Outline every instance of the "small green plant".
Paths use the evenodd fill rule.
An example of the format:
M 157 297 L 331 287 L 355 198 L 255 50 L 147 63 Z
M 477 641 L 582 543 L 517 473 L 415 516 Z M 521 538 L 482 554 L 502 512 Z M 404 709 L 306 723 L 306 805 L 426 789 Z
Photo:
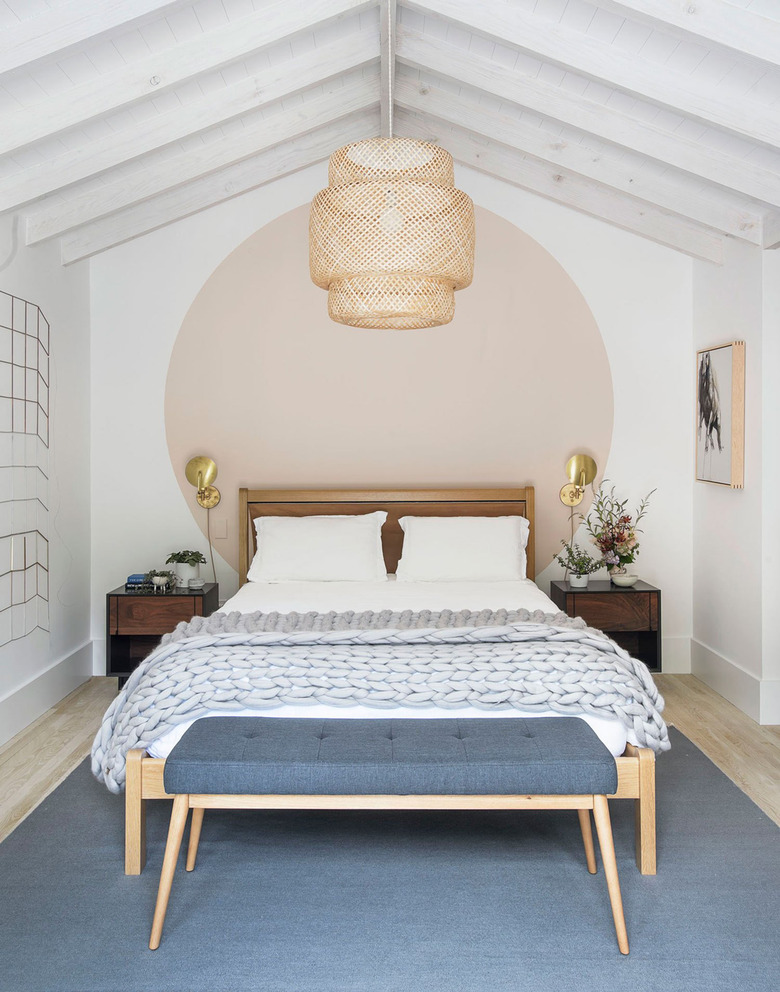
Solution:
M 168 585 L 172 588 L 175 586 L 176 579 L 175 572 L 168 570 L 161 570 L 153 569 L 145 573 L 144 579 L 145 583 L 163 585 L 163 583 L 154 583 L 154 579 L 165 579 Z
M 166 560 L 166 564 L 174 563 L 191 565 L 206 564 L 206 559 L 200 551 L 184 550 L 171 553 Z
M 568 571 L 577 576 L 584 576 L 598 571 L 604 563 L 602 559 L 595 559 L 586 551 L 582 549 L 575 543 L 569 543 L 562 540 L 563 552 L 554 555 L 554 559 Z

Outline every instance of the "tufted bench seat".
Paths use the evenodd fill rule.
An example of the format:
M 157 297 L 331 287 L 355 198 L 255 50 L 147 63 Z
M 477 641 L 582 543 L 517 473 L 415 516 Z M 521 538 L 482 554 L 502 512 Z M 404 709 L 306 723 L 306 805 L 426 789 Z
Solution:
M 606 795 L 616 792 L 617 772 L 614 758 L 586 723 L 574 718 L 368 719 L 306 719 L 262 717 L 219 717 L 198 720 L 190 727 L 165 761 L 164 790 L 175 796 L 149 947 L 159 947 L 175 867 L 190 807 L 193 811 L 186 870 L 193 870 L 205 808 L 577 809 L 590 873 L 597 871 L 589 811 L 594 812 L 620 952 L 629 953 Z

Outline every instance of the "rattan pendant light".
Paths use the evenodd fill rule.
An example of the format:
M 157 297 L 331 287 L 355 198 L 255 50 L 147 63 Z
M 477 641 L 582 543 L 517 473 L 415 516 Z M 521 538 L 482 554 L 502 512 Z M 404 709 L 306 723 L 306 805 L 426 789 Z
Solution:
M 412 138 L 369 138 L 341 147 L 330 156 L 328 186 L 313 199 L 310 215 L 310 270 L 313 283 L 328 290 L 328 311 L 332 320 L 357 327 L 406 329 L 430 327 L 448 323 L 454 315 L 454 291 L 468 286 L 472 279 L 475 241 L 473 203 L 467 195 L 454 187 L 452 156 L 438 146 Z

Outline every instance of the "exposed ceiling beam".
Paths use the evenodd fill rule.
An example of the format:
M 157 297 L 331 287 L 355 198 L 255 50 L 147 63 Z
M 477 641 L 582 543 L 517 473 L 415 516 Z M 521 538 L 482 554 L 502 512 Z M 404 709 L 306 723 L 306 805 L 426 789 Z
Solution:
M 377 79 L 370 77 L 353 81 L 342 86 L 338 80 L 329 85 L 324 93 L 311 98 L 293 108 L 256 122 L 231 135 L 230 140 L 213 140 L 202 145 L 195 155 L 190 151 L 172 155 L 161 161 L 145 165 L 136 172 L 111 183 L 68 196 L 61 200 L 44 205 L 43 209 L 27 217 L 26 244 L 34 244 L 62 234 L 72 229 L 135 204 L 148 200 L 163 192 L 252 156 L 259 152 L 312 131 L 328 121 L 341 118 L 374 105 L 377 99 Z
M 351 33 L 346 37 L 298 56 L 295 61 L 295 71 L 291 72 L 288 65 L 272 66 L 199 101 L 187 104 L 81 146 L 0 181 L 0 212 L 9 210 L 93 176 L 171 143 L 262 107 L 376 59 L 375 38 L 363 33 Z
M 723 195 L 707 196 L 671 177 L 653 175 L 629 162 L 613 159 L 576 142 L 570 142 L 536 126 L 487 108 L 461 94 L 457 101 L 441 90 L 400 77 L 396 85 L 397 106 L 427 114 L 543 161 L 569 170 L 581 177 L 640 199 L 693 221 L 755 244 L 762 244 L 762 218 L 760 213 L 737 205 Z
M 487 147 L 484 141 L 458 128 L 448 128 L 444 132 L 399 108 L 396 116 L 398 133 L 419 136 L 423 131 L 430 140 L 439 141 L 457 160 L 478 170 L 624 229 L 691 256 L 720 264 L 723 251 L 723 237 L 686 219 L 671 215 L 635 198 L 604 189 L 571 173 L 526 157 L 517 152 L 496 144 Z
M 3 28 L 3 46 L 0 52 L 0 73 L 8 72 L 41 59 L 54 56 L 75 45 L 94 40 L 103 34 L 155 13 L 163 13 L 172 7 L 182 4 L 184 0 L 71 0 L 65 3 Z
M 409 5 L 428 15 L 437 15 L 468 30 L 534 54 L 538 58 L 599 81 L 710 124 L 774 147 L 780 147 L 780 116 L 759 104 L 729 96 L 689 76 L 680 74 L 641 58 L 621 51 L 616 47 L 559 24 L 545 20 L 514 4 L 476 4 L 471 0 L 410 0 Z
M 396 42 L 397 10 L 396 0 L 380 0 L 380 109 L 381 115 L 380 132 L 383 137 L 391 137 L 393 133 L 393 98 L 396 56 Z
M 84 226 L 61 239 L 61 255 L 63 264 L 75 262 L 111 248 L 224 201 L 327 159 L 335 148 L 376 133 L 379 112 L 374 108 L 326 126 L 223 170 L 156 197 L 152 200 Z
M 623 15 L 636 16 L 655 27 L 673 27 L 693 41 L 701 44 L 703 39 L 725 47 L 737 53 L 780 66 L 780 21 L 722 0 L 629 0 L 599 0 L 599 5 Z
M 626 114 L 581 95 L 572 94 L 539 78 L 533 79 L 482 57 L 404 28 L 398 40 L 398 58 L 401 63 L 424 70 L 429 69 L 437 74 L 519 105 L 535 112 L 718 184 L 780 208 L 780 184 L 777 173 L 751 162 L 714 149 L 653 124 L 633 119 Z
M 76 86 L 58 96 L 47 98 L 33 107 L 26 107 L 0 117 L 0 154 L 6 154 L 149 96 L 156 95 L 199 74 L 212 71 L 323 23 L 370 6 L 369 0 L 309 0 L 304 4 L 278 0 L 258 11 L 165 50 L 137 60 L 127 66 Z

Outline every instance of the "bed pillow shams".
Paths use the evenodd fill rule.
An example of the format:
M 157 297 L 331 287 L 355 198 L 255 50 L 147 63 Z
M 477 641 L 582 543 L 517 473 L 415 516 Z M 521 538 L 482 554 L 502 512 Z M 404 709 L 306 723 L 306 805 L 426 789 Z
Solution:
M 257 550 L 248 572 L 247 580 L 263 582 L 308 581 L 386 581 L 386 569 L 382 552 L 381 529 L 387 517 L 386 512 L 377 512 L 355 515 L 334 515 L 299 517 L 257 517 L 254 522 L 257 535 Z
M 406 516 L 399 521 L 404 532 L 403 551 L 397 570 L 398 581 L 499 581 L 526 579 L 526 548 L 529 532 L 528 520 L 519 516 L 489 517 L 422 517 Z

